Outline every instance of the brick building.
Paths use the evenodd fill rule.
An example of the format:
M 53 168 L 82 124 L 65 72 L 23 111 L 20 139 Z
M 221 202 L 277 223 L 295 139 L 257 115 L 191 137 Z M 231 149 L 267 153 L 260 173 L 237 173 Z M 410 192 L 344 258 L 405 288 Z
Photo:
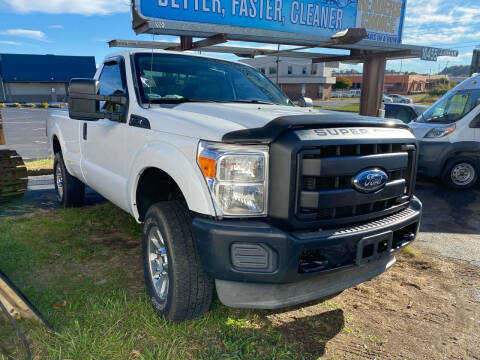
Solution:
M 436 84 L 448 81 L 449 80 L 447 75 L 419 75 L 397 74 L 385 74 L 384 91 L 387 94 L 400 94 L 404 95 L 420 93 L 424 93 Z M 362 78 L 362 74 L 342 74 L 337 76 L 346 77 L 352 81 L 352 85 L 351 89 L 361 89 Z

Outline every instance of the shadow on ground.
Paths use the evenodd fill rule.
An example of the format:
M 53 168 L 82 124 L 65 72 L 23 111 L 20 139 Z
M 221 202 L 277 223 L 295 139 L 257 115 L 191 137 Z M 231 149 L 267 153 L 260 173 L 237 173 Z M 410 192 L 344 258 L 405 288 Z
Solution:
M 286 342 L 295 344 L 296 348 L 302 352 L 314 355 L 316 357 L 321 357 L 325 354 L 327 343 L 334 338 L 341 332 L 345 325 L 344 311 L 341 309 L 335 309 L 316 314 L 309 315 L 302 317 L 289 317 L 285 310 L 275 316 L 275 319 L 269 320 L 276 326 L 276 330 L 283 334 L 283 338 Z M 305 308 L 306 304 L 301 304 L 296 308 L 301 309 Z M 310 305 L 314 306 L 317 305 L 321 306 L 322 301 Z
M 423 204 L 423 213 L 421 231 L 427 232 L 457 233 L 462 234 L 480 234 L 480 200 L 480 184 L 477 184 L 473 189 L 460 191 L 447 188 L 437 180 L 427 177 L 419 176 L 417 181 L 415 194 L 419 197 Z
M 28 214 L 40 210 L 45 210 L 57 208 L 59 207 L 54 187 L 53 176 L 49 175 L 45 176 L 29 177 L 28 189 L 27 193 L 22 197 L 11 201 L 7 203 L 0 203 L 0 218 L 16 216 Z M 86 188 L 85 205 L 94 205 L 105 201 L 105 199 L 88 187 Z

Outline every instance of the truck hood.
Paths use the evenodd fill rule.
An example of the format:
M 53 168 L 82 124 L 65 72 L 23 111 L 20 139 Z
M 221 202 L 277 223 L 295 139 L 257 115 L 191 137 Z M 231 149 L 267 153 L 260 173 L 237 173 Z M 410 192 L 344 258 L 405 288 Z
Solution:
M 329 111 L 322 111 L 317 109 L 275 105 L 247 104 L 227 103 L 229 104 L 215 103 L 186 103 L 177 105 L 164 105 L 145 110 L 146 116 L 149 120 L 153 130 L 169 132 L 181 135 L 214 141 L 221 141 L 223 136 L 227 133 L 236 131 L 262 127 L 273 120 L 277 118 L 285 116 L 330 113 Z

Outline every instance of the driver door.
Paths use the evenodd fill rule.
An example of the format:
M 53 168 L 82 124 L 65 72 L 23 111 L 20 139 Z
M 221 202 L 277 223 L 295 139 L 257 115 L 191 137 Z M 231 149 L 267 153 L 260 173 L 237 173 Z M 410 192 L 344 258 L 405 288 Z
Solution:
M 106 119 L 95 121 L 83 121 L 80 135 L 81 139 L 83 160 L 82 168 L 87 184 L 106 198 L 122 208 L 127 209 L 126 191 L 127 181 L 127 165 L 125 160 L 126 150 L 126 140 L 127 126 L 126 121 L 128 114 L 128 105 L 124 106 L 107 102 L 100 102 L 99 107 L 101 112 L 124 112 L 123 121 L 114 121 Z M 126 80 L 124 59 L 120 56 L 106 60 L 102 67 L 99 77 L 99 94 L 104 95 L 128 95 Z

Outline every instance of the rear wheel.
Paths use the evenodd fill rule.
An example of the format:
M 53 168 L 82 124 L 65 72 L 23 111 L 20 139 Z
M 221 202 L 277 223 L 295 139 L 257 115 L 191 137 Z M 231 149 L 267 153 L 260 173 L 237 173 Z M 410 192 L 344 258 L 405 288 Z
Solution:
M 479 166 L 478 162 L 475 158 L 467 157 L 459 157 L 451 160 L 446 165 L 442 175 L 442 179 L 445 184 L 453 188 L 458 189 L 468 189 L 475 185 L 478 179 L 479 173 Z
M 57 152 L 55 155 L 53 173 L 54 171 L 54 182 L 58 200 L 63 207 L 78 207 L 83 204 L 85 191 L 85 185 L 81 181 L 69 174 L 65 166 L 61 152 Z
M 211 305 L 214 288 L 213 279 L 205 273 L 200 263 L 197 251 L 191 231 L 191 218 L 186 204 L 181 201 L 166 201 L 157 203 L 151 206 L 146 214 L 142 241 L 143 264 L 147 291 L 156 310 L 168 320 L 181 321 L 197 317 L 208 311 Z

